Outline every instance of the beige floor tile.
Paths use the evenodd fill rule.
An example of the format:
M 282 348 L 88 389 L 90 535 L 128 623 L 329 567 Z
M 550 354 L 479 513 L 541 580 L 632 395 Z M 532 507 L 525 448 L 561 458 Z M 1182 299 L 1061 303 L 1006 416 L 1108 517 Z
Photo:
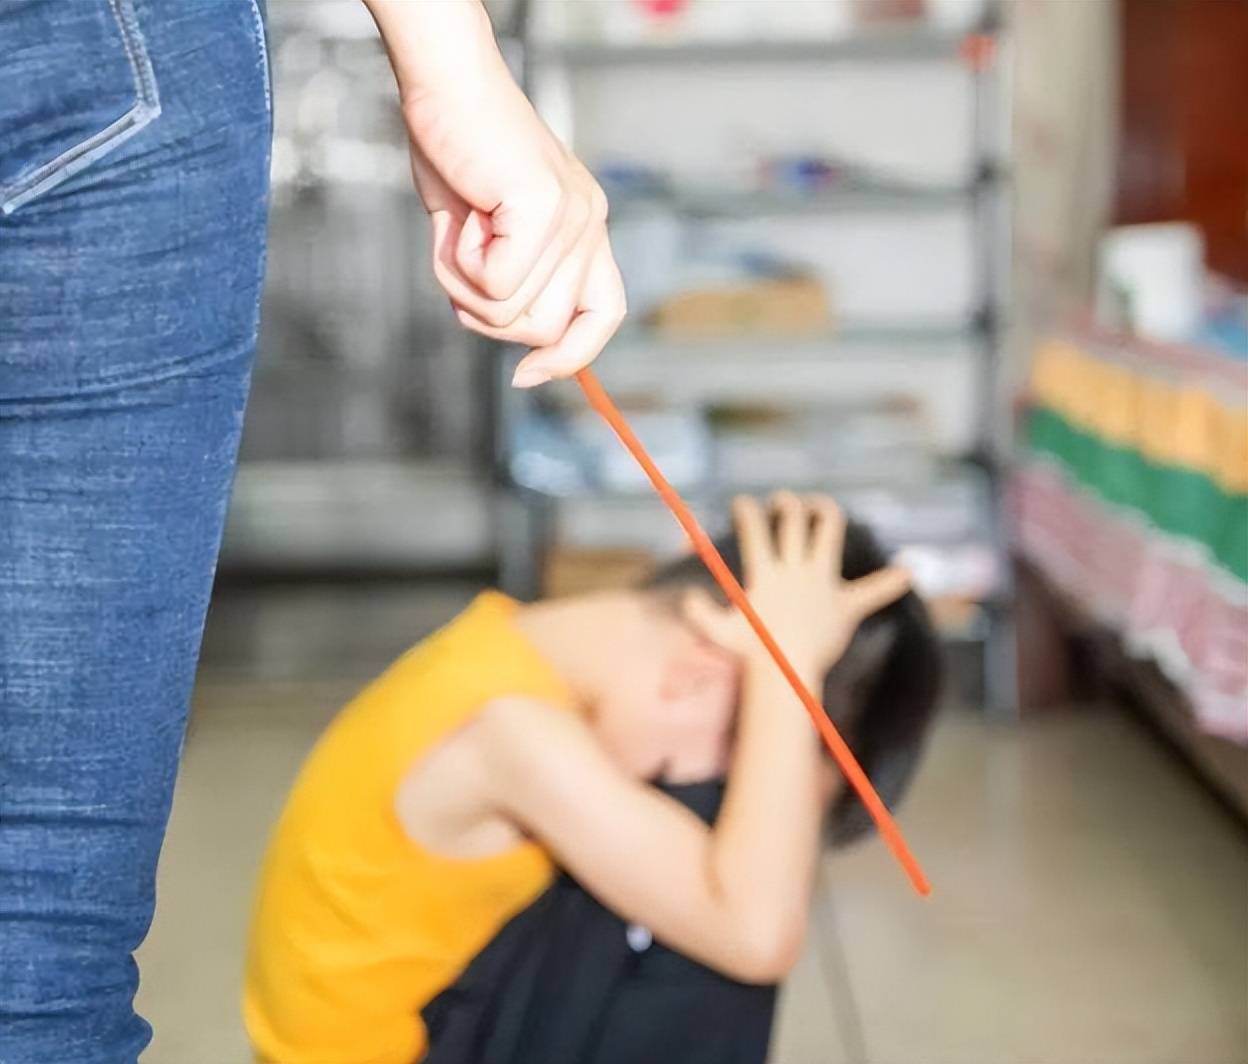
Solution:
M 1133 721 L 1114 711 L 1098 711 L 1029 724 L 1018 731 L 992 729 L 967 716 L 946 716 L 903 820 L 908 836 L 927 866 L 936 890 L 927 902 L 913 897 L 885 851 L 873 843 L 829 860 L 825 873 L 835 903 L 865 1037 L 864 1064 L 1238 1064 L 1248 1061 L 1248 852 L 1244 834 Z M 825 1058 L 796 1052 L 778 1054 L 784 1064 L 821 1064 Z
M 194 729 L 189 737 L 158 880 L 158 905 L 153 928 L 139 956 L 142 976 L 138 1007 L 155 1025 L 155 1039 L 143 1059 L 148 1064 L 240 1064 L 250 1060 L 238 1010 L 241 959 L 251 891 L 269 828 L 303 757 L 333 712 L 352 692 L 355 685 L 272 683 L 259 686 L 221 685 L 199 692 Z

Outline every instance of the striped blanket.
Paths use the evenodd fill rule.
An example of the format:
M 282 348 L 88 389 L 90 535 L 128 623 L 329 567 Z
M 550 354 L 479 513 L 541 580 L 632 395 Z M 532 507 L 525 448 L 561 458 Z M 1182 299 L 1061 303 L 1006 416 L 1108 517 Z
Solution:
M 1195 350 L 1159 347 L 1083 333 L 1041 343 L 1032 367 L 1011 502 L 1016 548 L 1087 612 L 1119 631 L 1129 652 L 1153 658 L 1188 699 L 1203 730 L 1248 744 L 1248 365 Z

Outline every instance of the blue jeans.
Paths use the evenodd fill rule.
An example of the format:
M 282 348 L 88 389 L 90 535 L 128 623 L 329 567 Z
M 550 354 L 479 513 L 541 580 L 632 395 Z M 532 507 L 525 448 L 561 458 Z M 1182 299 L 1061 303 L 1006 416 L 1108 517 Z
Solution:
M 117 1064 L 135 1061 L 151 1031 L 132 1009 L 138 974 L 132 954 L 148 930 L 154 903 L 154 874 L 168 812 L 253 361 L 264 252 L 270 125 L 267 55 L 258 0 L 4 0 L 0 5 L 0 1062 L 7 1064 Z

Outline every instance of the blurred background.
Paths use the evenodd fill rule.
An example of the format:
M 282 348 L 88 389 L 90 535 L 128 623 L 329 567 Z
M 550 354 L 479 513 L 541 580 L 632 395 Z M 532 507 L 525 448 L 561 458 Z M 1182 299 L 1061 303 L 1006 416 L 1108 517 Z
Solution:
M 1248 2 L 1221 0 L 518 0 L 488 4 L 509 61 L 546 119 L 603 182 L 632 313 L 596 368 L 662 466 L 711 528 L 721 528 L 731 494 L 784 487 L 833 492 L 911 564 L 949 646 L 948 706 L 901 820 L 936 884 L 934 899 L 918 904 L 876 843 L 827 856 L 808 955 L 786 991 L 772 1056 L 778 1064 L 1236 1064 L 1248 1062 L 1248 72 Z M 276 113 L 269 265 L 256 378 L 152 934 L 145 948 L 141 1007 L 157 1024 L 150 1062 L 225 1064 L 248 1059 L 236 1005 L 247 906 L 265 836 L 300 761 L 332 713 L 368 678 L 491 583 L 523 598 L 627 583 L 682 547 L 679 531 L 569 384 L 519 394 L 506 386 L 519 353 L 463 334 L 433 282 L 392 78 L 370 18 L 356 0 L 268 0 Z

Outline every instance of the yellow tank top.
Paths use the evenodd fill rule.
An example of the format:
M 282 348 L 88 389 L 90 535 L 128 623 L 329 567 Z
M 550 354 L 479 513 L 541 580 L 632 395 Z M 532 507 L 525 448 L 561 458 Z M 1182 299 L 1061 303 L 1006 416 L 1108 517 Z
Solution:
M 529 842 L 485 859 L 455 859 L 425 851 L 404 834 L 394 807 L 401 778 L 422 755 L 496 697 L 516 693 L 571 707 L 571 695 L 562 680 L 513 625 L 514 601 L 489 591 L 446 627 L 412 649 L 342 711 L 316 745 L 300 773 L 273 834 L 261 872 L 246 961 L 243 1007 L 246 1027 L 260 1059 L 281 1064 L 412 1064 L 424 1056 L 427 1041 L 419 1010 L 451 983 L 508 919 L 532 902 L 550 882 L 552 866 L 542 848 Z

